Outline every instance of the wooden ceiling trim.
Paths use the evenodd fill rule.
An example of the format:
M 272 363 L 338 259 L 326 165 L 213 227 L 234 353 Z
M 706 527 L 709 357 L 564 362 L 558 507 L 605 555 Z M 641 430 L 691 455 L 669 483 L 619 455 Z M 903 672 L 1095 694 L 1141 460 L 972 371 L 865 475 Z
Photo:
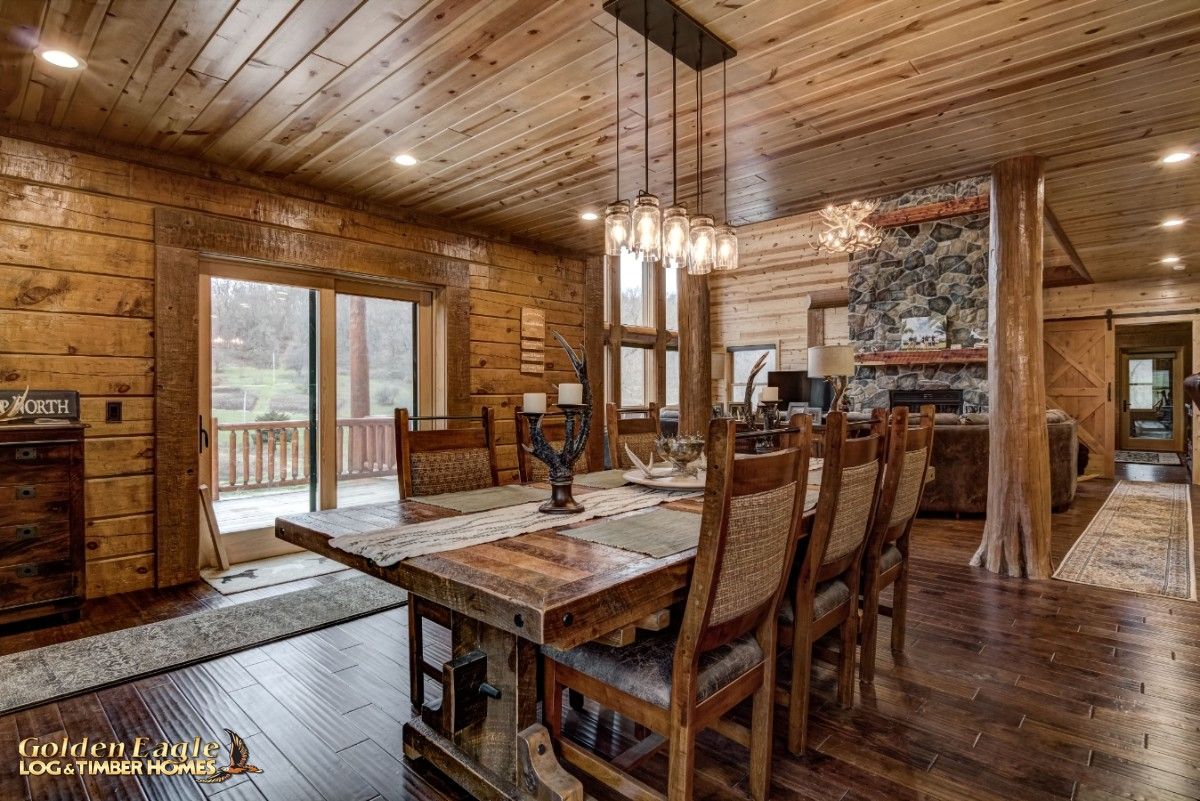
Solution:
M 1047 227 L 1056 243 L 1065 253 L 1069 260 L 1069 265 L 1075 272 L 1082 283 L 1092 283 L 1093 279 L 1057 218 L 1049 205 L 1044 205 L 1044 216 Z

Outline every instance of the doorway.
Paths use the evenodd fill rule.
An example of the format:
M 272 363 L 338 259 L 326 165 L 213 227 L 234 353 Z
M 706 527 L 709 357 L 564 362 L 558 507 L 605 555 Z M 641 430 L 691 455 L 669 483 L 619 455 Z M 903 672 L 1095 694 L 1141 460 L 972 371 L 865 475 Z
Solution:
M 1181 453 L 1184 449 L 1188 429 L 1182 383 L 1191 362 L 1191 323 L 1158 323 L 1154 324 L 1118 326 L 1116 334 L 1117 390 L 1117 445 L 1122 451 Z
M 413 415 L 433 408 L 432 353 L 433 328 L 432 291 L 393 284 L 344 280 L 303 271 L 219 261 L 201 262 L 199 293 L 200 319 L 198 381 L 201 431 L 200 481 L 209 487 L 217 529 L 231 563 L 249 561 L 295 550 L 272 536 L 276 516 L 388 501 L 398 498 L 393 410 L 405 406 Z

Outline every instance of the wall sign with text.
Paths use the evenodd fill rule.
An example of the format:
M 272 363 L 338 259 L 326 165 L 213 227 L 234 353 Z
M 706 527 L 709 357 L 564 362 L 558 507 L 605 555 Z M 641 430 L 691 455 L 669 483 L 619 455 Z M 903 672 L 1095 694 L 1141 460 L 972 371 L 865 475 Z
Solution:
M 5 389 L 0 391 L 0 420 L 9 421 L 32 422 L 38 420 L 78 420 L 80 415 L 79 392 L 66 390 L 19 390 Z

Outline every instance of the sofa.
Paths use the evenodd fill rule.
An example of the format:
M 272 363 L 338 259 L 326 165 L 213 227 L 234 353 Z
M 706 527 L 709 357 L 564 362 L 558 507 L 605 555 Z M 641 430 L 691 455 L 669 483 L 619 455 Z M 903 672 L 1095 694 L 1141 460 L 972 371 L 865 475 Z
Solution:
M 935 431 L 931 464 L 935 469 L 935 477 L 926 487 L 920 508 L 922 513 L 985 514 L 987 503 L 989 440 L 989 422 L 987 414 L 938 414 L 935 419 Z M 1069 507 L 1075 496 L 1076 488 L 1078 442 L 1076 421 L 1060 410 L 1049 410 L 1047 414 L 1050 456 L 1051 504 L 1054 510 L 1059 511 Z

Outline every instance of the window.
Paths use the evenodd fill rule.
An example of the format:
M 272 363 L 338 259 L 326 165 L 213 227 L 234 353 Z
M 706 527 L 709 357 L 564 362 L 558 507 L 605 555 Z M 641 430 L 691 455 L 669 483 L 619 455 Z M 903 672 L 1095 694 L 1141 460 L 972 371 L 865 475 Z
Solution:
M 678 316 L 678 268 L 669 268 L 664 270 L 665 291 L 665 328 L 669 331 L 678 331 L 679 327 Z
M 653 351 L 649 348 L 624 345 L 621 349 L 621 392 L 620 407 L 645 406 L 649 399 L 646 388 L 652 383 L 653 376 L 651 357 Z
M 644 327 L 652 324 L 647 308 L 650 299 L 647 291 L 646 270 L 643 261 L 630 253 L 623 253 L 620 257 L 619 292 L 620 311 L 619 320 L 622 325 Z
M 678 405 L 680 401 L 679 397 L 680 385 L 680 375 L 679 352 L 677 348 L 668 348 L 665 352 L 665 370 L 666 374 L 665 405 Z
M 755 379 L 756 388 L 754 393 L 753 400 L 756 404 L 762 386 L 766 384 L 766 372 L 776 369 L 776 350 L 774 346 L 750 346 L 729 349 L 732 362 L 732 380 L 731 394 L 729 400 L 733 402 L 742 402 L 750 372 L 755 362 L 764 354 L 768 356 L 765 366 Z

